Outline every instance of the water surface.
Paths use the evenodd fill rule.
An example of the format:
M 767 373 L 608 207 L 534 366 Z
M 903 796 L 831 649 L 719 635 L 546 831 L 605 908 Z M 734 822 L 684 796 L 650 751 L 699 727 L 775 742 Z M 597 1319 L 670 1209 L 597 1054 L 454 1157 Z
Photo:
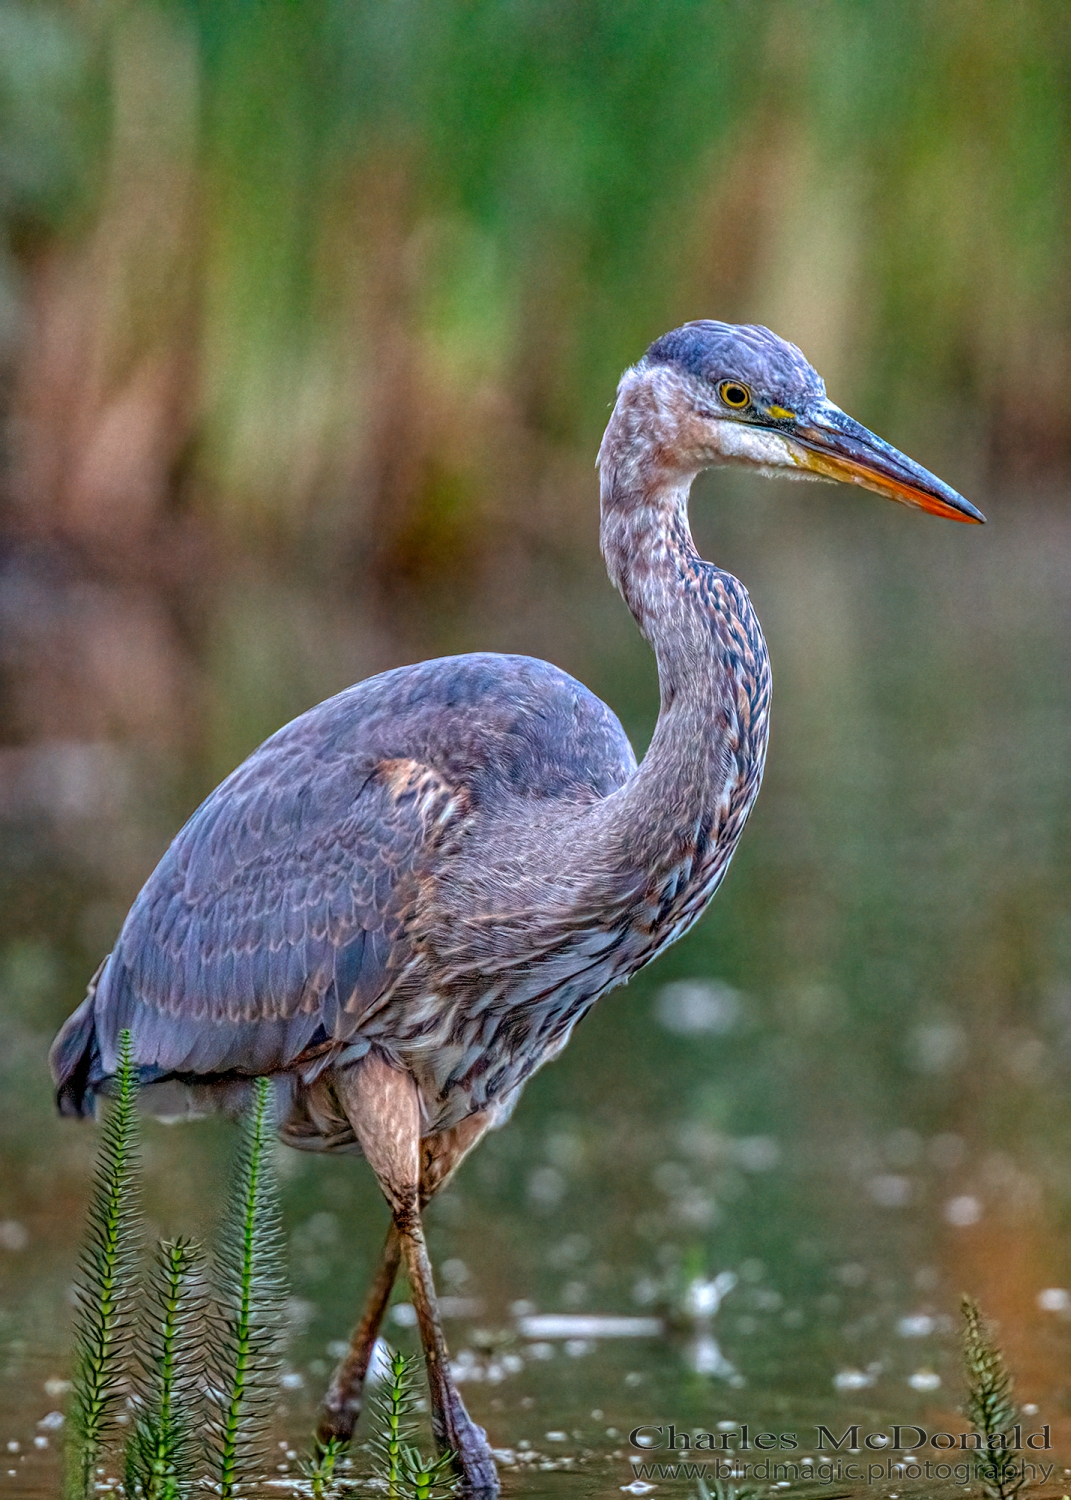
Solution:
M 996 1320 L 1031 1421 L 1052 1426 L 1055 1494 L 1071 1458 L 1071 1107 L 1071 950 L 1069 828 L 1071 522 L 1061 510 L 1012 495 L 993 497 L 985 531 L 939 524 L 849 495 L 789 494 L 741 484 L 695 506 L 700 542 L 747 581 L 771 642 L 775 718 L 766 784 L 725 887 L 695 932 L 580 1025 L 563 1058 L 533 1079 L 510 1127 L 485 1142 L 429 1213 L 430 1244 L 452 1312 L 448 1332 L 474 1415 L 514 1458 L 506 1486 L 519 1493 L 615 1495 L 632 1479 L 627 1434 L 639 1425 L 715 1430 L 719 1422 L 794 1433 L 811 1453 L 816 1424 L 875 1431 L 894 1421 L 959 1431 L 958 1303 L 968 1290 Z M 120 585 L 63 581 L 31 557 L 13 558 L 0 590 L 5 617 L 22 622 L 7 662 L 12 692 L 39 695 L 43 731 L 0 755 L 3 862 L 0 910 L 0 1125 L 0 1494 L 55 1494 L 58 1430 L 39 1424 L 63 1405 L 72 1278 L 94 1147 L 92 1130 L 52 1117 L 44 1053 L 171 833 L 218 777 L 284 718 L 364 673 L 416 656 L 479 646 L 547 654 L 612 701 L 642 750 L 658 701 L 648 651 L 601 578 L 546 575 L 495 609 L 448 601 L 436 612 L 372 626 L 356 601 L 298 581 L 244 573 L 166 597 Z M 302 1448 L 339 1339 L 346 1337 L 387 1218 L 364 1164 L 281 1152 L 294 1302 L 279 1439 Z M 224 1125 L 144 1129 L 152 1229 L 210 1233 L 233 1137 Z M 63 665 L 71 631 L 97 634 L 127 692 L 125 716 L 97 716 Z M 657 1319 L 661 1333 L 607 1338 L 566 1323 L 551 1337 L 524 1320 L 547 1314 Z M 404 1306 L 389 1323 L 390 1339 L 415 1348 Z

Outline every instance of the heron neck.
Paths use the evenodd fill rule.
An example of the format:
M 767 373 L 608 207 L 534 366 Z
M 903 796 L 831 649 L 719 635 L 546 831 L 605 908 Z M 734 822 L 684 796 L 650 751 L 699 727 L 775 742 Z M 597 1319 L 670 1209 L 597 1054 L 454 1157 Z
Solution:
M 746 590 L 734 577 L 699 558 L 690 533 L 686 506 L 693 475 L 645 476 L 607 461 L 603 450 L 601 544 L 608 571 L 654 651 L 658 665 L 661 705 L 656 729 L 645 759 L 623 792 L 632 818 L 668 851 L 686 834 L 733 847 L 759 787 L 767 740 L 770 680 L 766 644 Z

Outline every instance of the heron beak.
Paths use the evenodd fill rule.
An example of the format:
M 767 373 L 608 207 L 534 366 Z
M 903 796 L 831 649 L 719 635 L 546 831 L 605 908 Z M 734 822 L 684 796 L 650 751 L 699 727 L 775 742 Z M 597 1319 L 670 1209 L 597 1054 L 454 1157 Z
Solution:
M 857 484 L 884 496 L 935 515 L 962 522 L 984 524 L 985 518 L 973 505 L 932 474 L 861 425 L 832 403 L 825 401 L 798 420 L 789 433 L 800 451 L 795 462 L 817 474 L 837 481 Z

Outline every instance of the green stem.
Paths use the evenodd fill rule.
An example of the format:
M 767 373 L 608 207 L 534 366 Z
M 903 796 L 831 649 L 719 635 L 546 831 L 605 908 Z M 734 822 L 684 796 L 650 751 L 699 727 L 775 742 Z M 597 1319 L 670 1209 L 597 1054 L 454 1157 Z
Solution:
M 101 1142 L 95 1192 L 89 1215 L 90 1227 L 78 1286 L 80 1309 L 75 1331 L 75 1343 L 78 1356 L 71 1405 L 71 1425 L 76 1445 L 69 1488 L 72 1500 L 90 1500 L 95 1494 L 96 1471 L 112 1426 L 112 1413 L 122 1393 L 121 1383 L 126 1345 L 127 1315 L 130 1303 L 134 1232 L 137 1218 L 135 1172 L 137 1159 L 136 1100 L 138 1081 L 133 1059 L 131 1033 L 126 1029 L 120 1034 L 117 1098 L 106 1123 Z

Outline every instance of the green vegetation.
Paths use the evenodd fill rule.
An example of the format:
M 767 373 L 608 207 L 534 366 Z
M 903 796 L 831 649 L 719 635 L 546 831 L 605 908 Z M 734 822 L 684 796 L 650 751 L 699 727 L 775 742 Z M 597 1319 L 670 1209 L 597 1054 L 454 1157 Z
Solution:
M 280 1335 L 286 1292 L 281 1211 L 273 1162 L 274 1124 L 271 1115 L 272 1090 L 270 1079 L 258 1078 L 236 1166 L 228 1218 L 221 1235 L 215 1270 L 217 1283 L 211 1366 L 213 1473 L 223 1500 L 230 1500 L 244 1476 L 257 1472 L 262 1464 L 281 1363 Z
M 229 1216 L 220 1235 L 211 1296 L 206 1288 L 200 1247 L 185 1238 L 160 1243 L 144 1287 L 140 1275 L 137 1084 L 129 1031 L 122 1032 L 115 1098 L 103 1127 L 86 1244 L 77 1284 L 78 1304 L 71 1403 L 68 1494 L 71 1500 L 92 1500 L 100 1465 L 119 1456 L 121 1427 L 129 1427 L 121 1456 L 126 1500 L 184 1500 L 204 1475 L 226 1500 L 259 1476 L 279 1373 L 283 1307 L 286 1293 L 280 1206 L 273 1162 L 274 1139 L 270 1081 L 257 1079 L 229 1191 Z
M 133 1430 L 126 1446 L 124 1488 L 127 1495 L 148 1500 L 174 1500 L 188 1492 L 196 1467 L 199 1436 L 195 1425 L 204 1376 L 203 1339 L 206 1313 L 200 1247 L 189 1240 L 159 1243 L 147 1288 L 146 1304 L 134 1352 L 140 1371 L 134 1382 L 138 1391 Z
M 116 1432 L 116 1414 L 124 1395 L 132 1345 L 141 1223 L 138 1204 L 137 1074 L 132 1061 L 130 1033 L 125 1031 L 121 1035 L 115 1098 L 103 1125 L 93 1192 L 88 1212 L 86 1240 L 76 1281 L 77 1311 L 74 1334 L 74 1368 L 68 1417 L 72 1439 L 68 1451 L 68 1494 L 71 1500 L 87 1500 L 95 1494 L 96 1469 Z
M 452 1454 L 446 1453 L 433 1460 L 426 1459 L 412 1443 L 414 1432 L 413 1414 L 416 1408 L 415 1376 L 412 1362 L 401 1352 L 388 1351 L 389 1374 L 373 1399 L 377 1428 L 371 1443 L 376 1476 L 386 1484 L 388 1500 L 432 1500 L 452 1494 L 456 1486 L 451 1477 Z
M 259 5 L 176 0 L 81 12 L 44 4 L 0 9 L 0 127 L 7 140 L 0 200 L 11 246 L 27 260 L 62 233 L 94 307 L 101 402 L 131 391 L 151 407 L 169 451 L 146 500 L 162 506 L 178 473 L 190 502 L 251 534 L 356 540 L 366 561 L 420 572 L 425 548 L 444 563 L 493 497 L 505 446 L 522 434 L 535 471 L 563 448 L 589 461 L 618 372 L 657 332 L 697 314 L 766 321 L 806 345 L 835 388 L 878 424 L 958 434 L 964 446 L 992 433 L 995 464 L 1060 463 L 1071 398 L 1059 361 L 1071 314 L 1068 268 L 1070 32 L 1059 0 L 1015 7 L 989 0 L 949 9 L 913 0 L 776 5 L 588 0 L 564 8 L 533 0 L 368 5 L 359 0 L 267 0 Z M 172 371 L 188 416 L 176 422 L 165 382 L 147 386 L 147 371 Z
M 981 1447 L 974 1455 L 987 1500 L 1013 1500 L 1025 1486 L 1021 1456 L 1008 1446 L 1008 1435 L 1019 1419 L 1019 1412 L 1013 1396 L 1013 1380 L 991 1329 L 974 1300 L 965 1294 L 961 1303 L 964 1322 L 963 1355 L 968 1392 L 963 1411 L 981 1441 Z
M 280 1371 L 283 1315 L 287 1290 L 281 1210 L 275 1164 L 271 1080 L 256 1079 L 234 1167 L 209 1290 L 201 1247 L 186 1238 L 160 1242 L 144 1284 L 140 1272 L 137 1082 L 129 1031 L 122 1032 L 114 1099 L 103 1125 L 86 1244 L 79 1273 L 74 1375 L 69 1409 L 68 1500 L 91 1500 L 104 1460 L 120 1458 L 126 1500 L 183 1500 L 206 1481 L 226 1500 L 233 1500 L 264 1473 L 268 1436 Z M 452 1454 L 427 1459 L 413 1442 L 416 1404 L 414 1365 L 404 1354 L 389 1352 L 389 1376 L 373 1399 L 377 1427 L 370 1443 L 375 1476 L 384 1482 L 390 1500 L 445 1500 L 457 1488 L 450 1472 Z M 343 1442 L 318 1445 L 304 1471 L 317 1498 L 336 1494 Z

